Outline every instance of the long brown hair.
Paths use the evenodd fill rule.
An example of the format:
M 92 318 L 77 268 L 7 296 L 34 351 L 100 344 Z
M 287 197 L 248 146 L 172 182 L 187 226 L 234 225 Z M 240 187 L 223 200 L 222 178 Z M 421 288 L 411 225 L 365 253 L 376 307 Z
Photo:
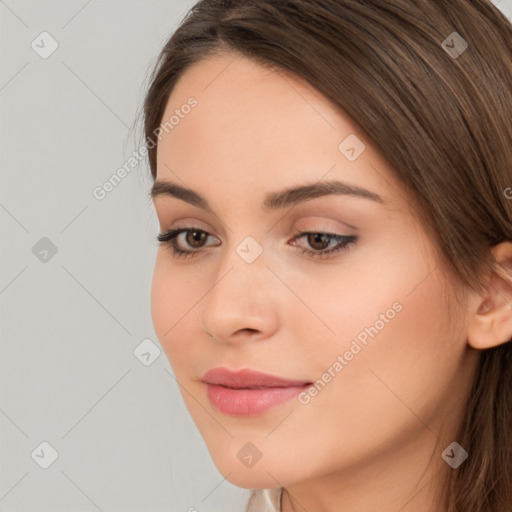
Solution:
M 512 238 L 512 206 L 505 192 L 512 184 L 512 25 L 489 0 L 257 0 L 201 0 L 190 11 L 164 47 L 153 70 L 143 108 L 145 134 L 152 177 L 156 179 L 156 136 L 168 99 L 178 78 L 193 64 L 210 55 L 229 51 L 257 60 L 261 65 L 289 71 L 309 82 L 346 113 L 390 163 L 398 179 L 409 190 L 426 228 L 435 240 L 457 291 L 465 286 L 483 292 L 487 271 L 492 271 L 494 263 L 489 248 Z M 469 458 L 458 469 L 449 471 L 444 488 L 448 512 L 512 512 L 512 343 L 507 343 L 481 351 L 479 364 L 456 441 L 469 452 Z

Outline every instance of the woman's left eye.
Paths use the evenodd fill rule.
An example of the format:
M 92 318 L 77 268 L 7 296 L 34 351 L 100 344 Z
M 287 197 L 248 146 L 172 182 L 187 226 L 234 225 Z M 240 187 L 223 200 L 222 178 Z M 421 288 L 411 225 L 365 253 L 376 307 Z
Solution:
M 358 237 L 354 235 L 349 236 L 331 233 L 319 232 L 298 232 L 294 234 L 293 242 L 305 238 L 307 242 L 314 250 L 302 248 L 301 253 L 314 257 L 325 258 L 333 254 L 341 251 L 350 249 L 356 242 Z M 173 256 L 180 257 L 189 257 L 194 255 L 199 252 L 207 238 L 211 235 L 205 231 L 198 228 L 179 228 L 157 234 L 157 240 L 170 249 Z M 185 235 L 182 239 L 190 247 L 197 250 L 184 249 L 177 244 L 182 234 Z M 336 243 L 332 247 L 332 242 Z
M 305 238 L 310 247 L 318 248 L 317 252 L 309 249 L 302 248 L 301 252 L 317 258 L 326 258 L 343 250 L 347 250 L 353 247 L 357 241 L 358 237 L 354 235 L 349 236 L 331 233 L 319 232 L 299 232 L 294 235 L 294 240 Z M 334 245 L 331 244 L 335 241 Z

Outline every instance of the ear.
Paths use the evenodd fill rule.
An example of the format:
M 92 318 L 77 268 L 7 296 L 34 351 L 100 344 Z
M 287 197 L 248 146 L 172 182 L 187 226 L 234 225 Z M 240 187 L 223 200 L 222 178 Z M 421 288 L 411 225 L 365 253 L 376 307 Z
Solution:
M 468 342 L 474 349 L 486 349 L 506 343 L 512 338 L 512 242 L 502 242 L 491 249 L 496 263 L 495 269 L 488 278 L 488 284 L 483 294 L 479 295 L 476 304 L 476 309 L 468 324 Z

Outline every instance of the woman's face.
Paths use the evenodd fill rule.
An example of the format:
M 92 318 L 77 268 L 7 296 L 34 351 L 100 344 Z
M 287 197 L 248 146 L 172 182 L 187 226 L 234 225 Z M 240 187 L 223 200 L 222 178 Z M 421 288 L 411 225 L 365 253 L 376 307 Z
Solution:
M 159 246 L 154 272 L 151 299 L 154 328 L 171 364 L 185 402 L 219 471 L 237 486 L 249 488 L 272 488 L 347 470 L 346 477 L 390 469 L 389 459 L 400 460 L 401 472 L 424 470 L 442 428 L 457 421 L 475 362 L 466 343 L 466 316 L 449 314 L 447 298 L 448 283 L 435 248 L 412 209 L 414 205 L 382 157 L 348 117 L 305 82 L 290 75 L 272 71 L 237 55 L 209 57 L 185 72 L 169 99 L 162 123 L 173 117 L 158 145 L 157 181 L 194 191 L 154 194 L 154 202 L 161 230 L 190 229 L 173 239 L 178 249 L 193 253 L 185 257 L 172 255 L 171 244 Z M 232 387 L 203 383 L 207 371 L 220 367 L 235 371 L 248 369 L 295 381 L 280 387 L 270 381 L 242 380 L 222 381 Z M 283 195 L 283 190 L 305 188 Z

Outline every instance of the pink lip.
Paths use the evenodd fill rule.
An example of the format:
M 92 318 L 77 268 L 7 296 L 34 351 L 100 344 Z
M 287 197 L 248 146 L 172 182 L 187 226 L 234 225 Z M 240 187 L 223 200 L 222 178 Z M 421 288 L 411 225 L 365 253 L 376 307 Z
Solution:
M 313 383 L 303 380 L 292 380 L 246 369 L 236 372 L 220 367 L 207 371 L 201 380 L 207 385 L 207 395 L 213 406 L 223 413 L 229 415 L 247 417 L 260 414 L 291 399 Z

